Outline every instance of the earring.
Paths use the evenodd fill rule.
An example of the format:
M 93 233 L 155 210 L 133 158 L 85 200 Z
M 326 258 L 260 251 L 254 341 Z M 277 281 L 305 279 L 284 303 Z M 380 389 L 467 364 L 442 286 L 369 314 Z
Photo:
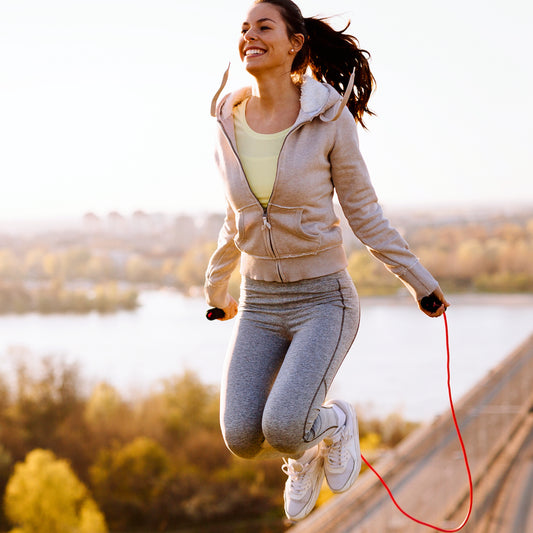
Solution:
M 294 53 L 295 51 L 292 47 L 290 50 L 290 53 Z

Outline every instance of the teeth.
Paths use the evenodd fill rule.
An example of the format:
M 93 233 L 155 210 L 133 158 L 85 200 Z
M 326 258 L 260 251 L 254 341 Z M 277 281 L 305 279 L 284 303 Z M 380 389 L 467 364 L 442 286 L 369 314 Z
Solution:
M 260 55 L 264 53 L 264 51 L 259 49 L 250 49 L 246 51 L 246 56 L 255 55 Z

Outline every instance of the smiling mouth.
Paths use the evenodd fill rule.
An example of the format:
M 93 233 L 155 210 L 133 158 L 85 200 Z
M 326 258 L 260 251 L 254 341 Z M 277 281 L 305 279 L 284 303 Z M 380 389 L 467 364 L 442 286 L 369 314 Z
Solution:
M 255 57 L 263 55 L 267 52 L 266 51 L 258 48 L 251 48 L 247 50 L 244 52 L 245 57 Z

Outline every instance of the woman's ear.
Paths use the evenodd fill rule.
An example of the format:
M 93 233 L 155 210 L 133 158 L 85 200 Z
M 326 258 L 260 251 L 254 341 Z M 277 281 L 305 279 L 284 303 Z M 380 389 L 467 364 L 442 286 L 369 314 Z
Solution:
M 290 40 L 292 47 L 292 49 L 296 55 L 302 48 L 305 41 L 305 38 L 303 34 L 299 33 L 291 36 Z

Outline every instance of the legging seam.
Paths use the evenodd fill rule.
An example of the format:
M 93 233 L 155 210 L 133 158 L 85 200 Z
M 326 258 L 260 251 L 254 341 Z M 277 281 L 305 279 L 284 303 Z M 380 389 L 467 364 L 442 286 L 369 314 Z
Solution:
M 325 377 L 331 367 L 332 362 L 334 359 L 339 347 L 343 332 L 346 312 L 345 300 L 339 280 L 336 281 L 338 286 L 337 291 L 339 292 L 343 308 L 342 309 L 342 317 L 337 342 L 330 358 L 329 364 L 325 370 L 308 410 L 308 412 L 304 423 L 302 440 L 305 442 L 310 442 L 306 438 L 305 428 L 309 419 L 310 413 L 315 400 L 322 386 L 325 385 Z M 323 432 L 315 436 L 312 440 L 316 439 L 325 433 L 328 428 L 326 428 Z M 351 342 L 355 339 L 355 335 Z

